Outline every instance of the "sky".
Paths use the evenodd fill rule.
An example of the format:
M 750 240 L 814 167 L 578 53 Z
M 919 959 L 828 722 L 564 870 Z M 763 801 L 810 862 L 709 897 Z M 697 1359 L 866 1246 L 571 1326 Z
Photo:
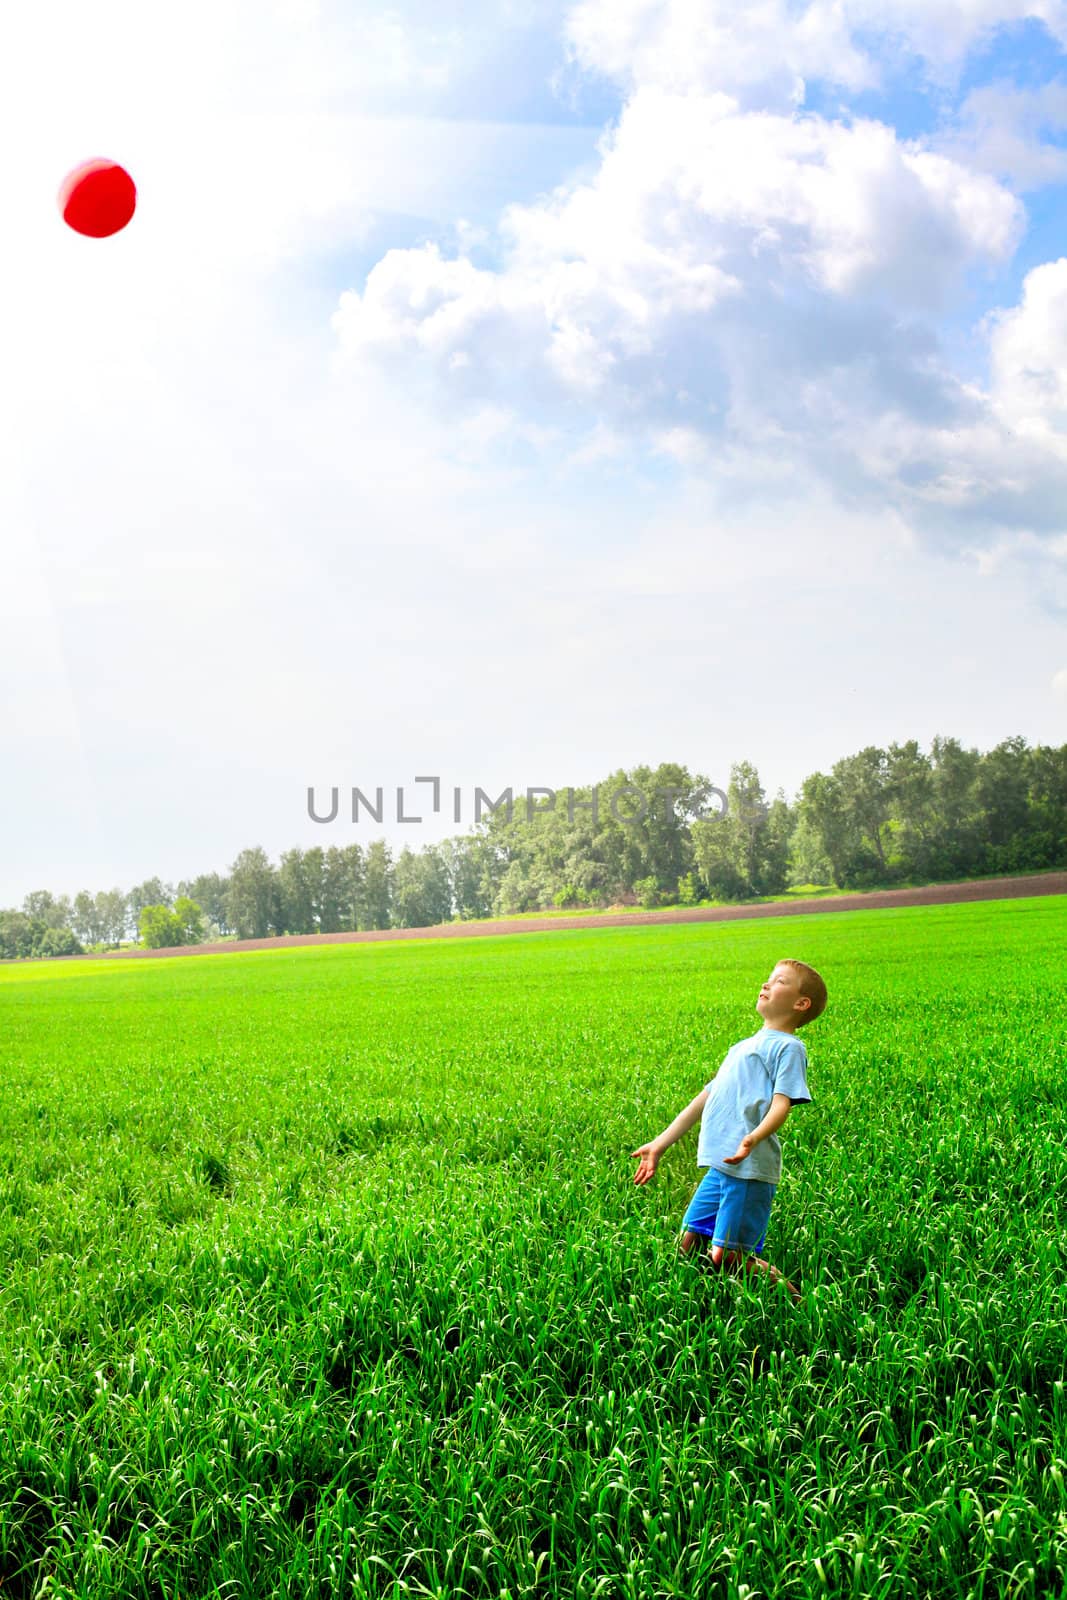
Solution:
M 7 13 L 0 34 L 5 243 L 0 270 L 0 907 L 39 889 L 72 895 L 228 870 L 240 851 L 387 842 L 414 849 L 472 828 L 477 794 L 586 785 L 635 764 L 679 761 L 725 790 L 734 762 L 754 762 L 769 800 L 864 747 L 949 736 L 982 751 L 1011 736 L 1060 746 L 1067 730 L 1067 0 L 484 0 L 480 1 L 192 0 L 175 11 L 122 0 L 45 0 Z M 138 185 L 137 214 L 119 235 L 89 240 L 64 226 L 55 198 L 67 171 L 96 155 L 124 164 Z M 351 787 L 383 792 L 383 821 L 351 820 Z

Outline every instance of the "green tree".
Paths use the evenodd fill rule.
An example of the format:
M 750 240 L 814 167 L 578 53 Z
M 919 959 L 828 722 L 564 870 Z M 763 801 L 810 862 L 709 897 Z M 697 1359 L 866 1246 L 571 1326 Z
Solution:
M 892 811 L 887 752 L 869 745 L 856 754 L 838 761 L 831 770 L 838 787 L 838 800 L 851 840 L 852 847 L 846 860 L 842 882 L 850 886 L 867 887 L 877 882 L 888 882 L 891 876 L 885 854 L 885 840 Z
M 76 894 L 73 908 L 71 926 L 76 936 L 83 945 L 88 947 L 102 941 L 103 931 L 99 909 L 95 899 L 83 889 Z
M 179 896 L 172 909 L 164 905 L 142 907 L 139 917 L 140 941 L 145 948 L 176 948 L 201 942 L 203 937 L 202 915 L 199 907 L 187 897 Z
M 277 883 L 281 901 L 281 914 L 283 930 L 291 934 L 311 934 L 316 932 L 316 902 L 321 898 L 321 871 L 318 882 L 313 882 L 313 874 L 302 850 L 294 848 L 281 854 L 277 875 Z
M 391 927 L 393 862 L 391 853 L 384 839 L 371 842 L 367 850 L 364 867 L 363 904 L 361 910 L 361 927 L 374 930 Z
M 774 809 L 767 806 L 757 770 L 751 763 L 742 762 L 732 765 L 724 810 L 717 805 L 710 815 L 696 819 L 690 827 L 694 859 L 707 893 L 715 899 L 736 900 L 774 892 L 785 885 L 788 838 L 792 825 L 789 810 L 783 796 Z
M 140 913 L 143 907 L 164 905 L 169 908 L 174 904 L 174 890 L 170 885 L 166 885 L 157 877 L 153 877 L 133 887 L 126 896 L 127 917 L 131 926 L 136 930 L 140 925 Z
M 346 921 L 346 914 L 350 899 L 346 882 L 347 870 L 344 853 L 339 847 L 333 846 L 327 850 L 324 858 L 320 920 L 320 932 L 346 931 L 355 928 L 356 922 Z
M 725 817 L 710 816 L 693 823 L 691 829 L 695 862 L 704 891 L 712 900 L 736 900 L 745 897 L 749 888 L 734 864 L 732 844 Z
M 448 871 L 452 912 L 463 920 L 490 917 L 498 877 L 496 870 L 497 857 L 490 840 L 482 835 L 446 839 L 438 848 Z
M 0 911 L 0 958 L 11 960 L 32 957 L 37 940 L 45 932 L 43 924 L 14 909 Z
M 890 803 L 898 827 L 894 832 L 895 859 L 890 859 L 890 865 L 899 865 L 904 876 L 926 873 L 933 855 L 936 839 L 936 801 L 932 763 L 920 750 L 917 741 L 911 740 L 902 745 L 890 743 L 887 764 L 887 777 Z
M 843 888 L 850 854 L 850 832 L 837 779 L 817 772 L 803 780 L 798 804 L 798 826 L 803 828 L 830 865 L 831 881 L 834 886 Z
M 182 918 L 166 905 L 142 907 L 139 916 L 140 943 L 146 948 L 172 948 L 185 944 L 185 927 Z
M 756 884 L 757 893 L 761 895 L 778 895 L 789 886 L 789 861 L 791 840 L 796 826 L 795 816 L 786 799 L 783 791 L 779 790 L 765 817 L 759 833 Z
M 653 875 L 653 855 L 644 814 L 651 797 L 622 791 L 637 787 L 628 772 L 621 768 L 610 774 L 600 785 L 598 845 L 603 866 L 605 895 L 612 902 L 633 891 L 636 881 Z
M 110 891 L 100 891 L 95 897 L 95 906 L 101 942 L 112 948 L 117 948 L 127 935 L 128 911 L 127 898 L 121 889 L 116 888 Z
M 517 915 L 540 908 L 540 890 L 529 881 L 529 869 L 521 859 L 517 857 L 507 864 L 500 879 L 494 900 L 493 914 L 497 916 Z
M 1059 845 L 1058 853 L 1054 853 L 1056 864 L 1067 861 L 1067 744 L 1058 748 L 1038 745 L 1030 754 L 1030 782 L 1029 793 L 1031 817 L 1034 825 L 1046 831 Z
M 356 931 L 366 923 L 363 915 L 365 866 L 362 849 L 356 842 L 344 848 L 332 847 L 327 851 L 323 862 L 321 895 L 320 928 L 322 932 Z
M 393 881 L 393 902 L 396 925 L 402 927 L 432 927 L 449 919 L 451 900 L 447 866 L 433 846 L 425 847 L 417 856 L 405 845 L 396 862 Z
M 191 881 L 185 880 L 178 884 L 178 893 L 189 897 L 201 908 L 205 916 L 221 936 L 232 932 L 227 913 L 225 900 L 227 880 L 217 873 L 199 875 Z
M 977 777 L 981 757 L 976 749 L 965 751 L 956 739 L 935 736 L 931 743 L 931 760 L 935 823 L 928 868 L 931 875 L 949 878 L 978 869 L 983 853 L 981 812 L 977 800 Z
M 833 868 L 823 849 L 821 837 L 809 814 L 798 807 L 799 813 L 790 838 L 787 887 L 810 885 L 830 887 L 834 884 Z
M 262 848 L 256 847 L 241 851 L 231 868 L 226 897 L 228 919 L 239 939 L 262 939 L 284 931 L 280 896 L 275 872 Z
M 177 918 L 183 933 L 182 943 L 189 945 L 203 942 L 205 935 L 202 910 L 193 900 L 186 896 L 181 895 L 176 899 L 172 914 Z
M 768 823 L 768 809 L 758 771 L 752 763 L 743 761 L 732 765 L 728 793 L 728 810 L 724 820 L 730 844 L 730 857 L 748 897 L 762 893 L 763 864 Z
M 22 910 L 31 920 L 41 922 L 46 929 L 60 930 L 70 927 L 72 915 L 71 903 L 67 897 L 56 898 L 47 890 L 33 891 L 25 897 Z
M 1008 844 L 1026 831 L 1029 820 L 1029 799 L 1030 775 L 1026 740 L 1019 735 L 1004 740 L 981 757 L 977 776 L 976 797 L 984 816 L 984 837 L 988 845 L 997 846 Z
M 84 953 L 82 947 L 69 927 L 46 926 L 35 948 L 35 955 L 41 958 L 59 957 Z

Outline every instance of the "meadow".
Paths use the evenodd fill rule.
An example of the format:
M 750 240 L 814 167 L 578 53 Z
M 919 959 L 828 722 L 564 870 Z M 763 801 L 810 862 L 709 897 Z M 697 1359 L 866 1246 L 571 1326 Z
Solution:
M 1045 898 L 731 922 L 354 945 L 170 959 L 7 965 L 0 976 L 0 1596 L 164 1600 L 433 1596 L 594 1600 L 762 1600 L 834 1596 L 976 1600 L 1067 1595 L 1067 1295 L 1064 1290 L 1067 898 Z M 794 1108 L 780 1132 L 784 1163 L 764 1253 L 802 1292 L 706 1271 L 677 1253 L 680 1219 L 698 1181 L 695 1129 L 667 1151 L 651 1184 L 635 1187 L 633 1149 L 657 1135 L 711 1078 L 731 1043 L 759 1029 L 758 987 L 783 955 L 814 964 L 830 988 L 827 1012 L 803 1030 L 813 1104 Z

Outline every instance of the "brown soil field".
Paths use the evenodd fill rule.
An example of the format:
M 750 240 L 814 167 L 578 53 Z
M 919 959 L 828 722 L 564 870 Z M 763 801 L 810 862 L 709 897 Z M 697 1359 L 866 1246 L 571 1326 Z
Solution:
M 583 915 L 451 923 L 428 927 L 288 936 L 148 950 L 120 950 L 91 956 L 50 958 L 60 960 L 152 958 L 392 940 L 490 936 L 558 930 L 726 921 L 740 919 L 915 906 L 928 906 L 1067 893 L 1067 872 L 1048 872 L 1026 876 L 992 878 L 865 893 L 852 893 L 792 901 L 709 908 L 686 908 L 663 911 L 610 911 Z

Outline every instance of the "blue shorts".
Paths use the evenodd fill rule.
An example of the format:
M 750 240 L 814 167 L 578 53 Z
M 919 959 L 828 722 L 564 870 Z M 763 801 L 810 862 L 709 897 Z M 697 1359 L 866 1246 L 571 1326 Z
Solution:
M 724 1174 L 710 1167 L 692 1198 L 683 1220 L 683 1229 L 712 1238 L 712 1245 L 721 1245 L 728 1250 L 742 1248 L 754 1254 L 760 1253 L 764 1246 L 773 1197 L 778 1185 L 758 1180 L 750 1180 Z

